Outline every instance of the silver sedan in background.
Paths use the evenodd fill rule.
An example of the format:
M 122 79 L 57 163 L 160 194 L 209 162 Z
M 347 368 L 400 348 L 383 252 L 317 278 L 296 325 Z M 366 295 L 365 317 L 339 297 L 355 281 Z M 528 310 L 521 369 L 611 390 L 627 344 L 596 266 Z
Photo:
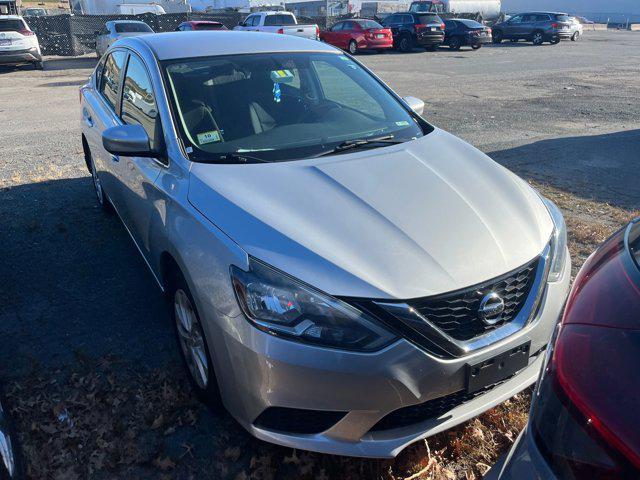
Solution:
M 113 43 L 121 38 L 150 34 L 155 32 L 145 22 L 129 20 L 106 21 L 104 29 L 100 31 L 96 31 L 96 55 L 99 59 Z
M 536 381 L 549 340 L 565 302 L 571 272 L 563 217 L 558 208 L 518 177 L 461 140 L 429 124 L 421 116 L 425 103 L 413 97 L 401 98 L 361 64 L 333 46 L 292 36 L 251 32 L 168 32 L 123 39 L 108 50 L 81 91 L 82 146 L 100 205 L 116 210 L 168 300 L 181 352 L 195 392 L 211 406 L 224 405 L 235 419 L 256 437 L 282 445 L 334 454 L 370 457 L 393 457 L 409 444 L 466 421 L 514 395 Z

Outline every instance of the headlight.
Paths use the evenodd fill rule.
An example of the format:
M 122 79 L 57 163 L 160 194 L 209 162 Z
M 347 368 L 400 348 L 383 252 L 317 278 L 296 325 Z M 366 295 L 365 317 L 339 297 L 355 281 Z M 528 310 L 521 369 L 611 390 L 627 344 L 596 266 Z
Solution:
M 558 207 L 551 201 L 541 196 L 541 197 L 549 212 L 554 224 L 554 230 L 551 241 L 551 264 L 548 279 L 549 282 L 554 282 L 559 280 L 562 274 L 566 260 L 567 244 L 567 231 L 565 222 L 562 214 Z
M 284 336 L 296 340 L 341 349 L 367 351 L 377 350 L 393 341 L 396 337 L 363 312 L 337 299 L 316 290 L 254 259 L 250 259 L 248 273 L 232 265 L 231 270 L 232 283 L 240 305 L 249 320 L 259 329 L 280 336 Z

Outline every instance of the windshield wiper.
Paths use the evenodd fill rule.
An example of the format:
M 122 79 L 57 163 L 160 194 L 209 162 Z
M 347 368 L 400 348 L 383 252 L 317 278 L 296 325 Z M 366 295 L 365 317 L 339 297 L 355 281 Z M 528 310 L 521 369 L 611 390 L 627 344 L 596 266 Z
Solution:
M 221 155 L 214 163 L 240 163 L 244 164 L 255 163 L 270 163 L 272 161 L 261 158 L 244 154 L 244 153 L 231 152 L 226 154 Z
M 394 135 L 386 135 L 379 137 L 345 141 L 331 149 L 312 156 L 311 158 L 316 158 L 331 155 L 353 149 L 372 146 L 378 144 L 386 144 L 391 145 L 404 143 L 404 140 L 399 140 L 395 139 Z

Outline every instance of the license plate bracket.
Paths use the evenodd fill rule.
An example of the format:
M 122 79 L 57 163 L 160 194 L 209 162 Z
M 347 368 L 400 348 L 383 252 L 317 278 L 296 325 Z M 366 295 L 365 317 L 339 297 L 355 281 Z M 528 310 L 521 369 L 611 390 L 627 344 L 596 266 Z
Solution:
M 467 364 L 467 372 L 466 387 L 468 393 L 472 393 L 494 384 L 501 382 L 524 368 L 528 365 L 531 343 L 528 342 L 517 347 L 512 348 L 496 356 L 474 364 Z
M 0 39 L 0 46 L 7 46 L 12 44 L 12 40 L 10 39 Z

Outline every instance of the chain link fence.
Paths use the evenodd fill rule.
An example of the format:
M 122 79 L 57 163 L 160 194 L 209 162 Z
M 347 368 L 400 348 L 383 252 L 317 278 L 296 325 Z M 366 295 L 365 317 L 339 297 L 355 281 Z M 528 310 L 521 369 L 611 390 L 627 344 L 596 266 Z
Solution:
M 174 31 L 181 22 L 192 20 L 211 20 L 220 22 L 230 29 L 237 25 L 247 14 L 236 12 L 227 12 L 211 14 L 187 12 L 158 15 L 149 13 L 136 15 L 62 15 L 31 17 L 25 19 L 33 31 L 37 34 L 43 55 L 76 56 L 94 52 L 97 32 L 103 30 L 106 22 L 112 20 L 140 20 L 146 23 L 156 32 Z M 299 23 L 316 23 L 322 30 L 344 17 L 299 17 Z

